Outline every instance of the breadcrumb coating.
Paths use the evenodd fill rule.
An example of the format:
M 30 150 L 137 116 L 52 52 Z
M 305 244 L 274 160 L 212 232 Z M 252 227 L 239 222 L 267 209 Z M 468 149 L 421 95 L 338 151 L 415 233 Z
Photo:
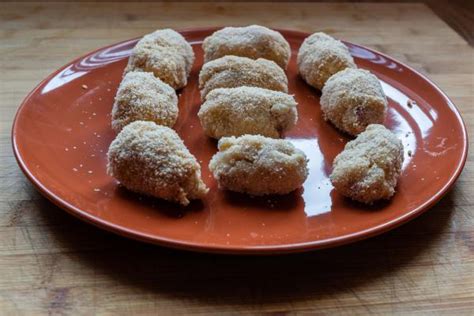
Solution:
M 298 52 L 297 61 L 299 72 L 303 79 L 310 85 L 320 90 L 322 89 L 326 81 L 334 74 L 346 68 L 357 68 L 348 49 L 343 43 L 322 32 L 318 32 L 311 35 L 305 39 Z
M 125 73 L 132 71 L 138 71 L 151 72 L 157 77 L 175 89 L 179 89 L 185 86 L 195 58 L 191 45 L 186 41 L 182 35 L 171 29 L 162 29 L 146 35 L 139 41 L 133 49 L 126 68 Z
M 287 67 L 291 54 L 290 45 L 280 33 L 265 27 L 257 25 L 252 25 L 244 27 L 226 27 L 213 33 L 213 34 L 205 39 L 202 46 L 205 54 L 205 62 L 219 58 L 228 55 L 232 55 L 251 58 L 252 59 L 264 58 L 275 62 L 284 69 Z
M 387 100 L 380 83 L 377 77 L 366 70 L 348 68 L 333 75 L 327 82 L 322 91 L 322 95 L 320 101 L 322 111 L 325 120 L 331 121 L 336 127 L 345 132 L 352 135 L 356 135 L 364 131 L 369 124 L 382 124 L 385 120 L 387 109 Z
M 213 90 L 208 94 L 198 113 L 200 121 L 206 135 L 210 137 L 218 139 L 224 136 L 238 136 L 246 134 L 258 134 L 269 137 L 278 138 L 286 131 L 293 127 L 296 123 L 297 119 L 297 115 L 296 102 L 292 96 L 285 93 L 254 87 L 240 87 L 236 88 L 221 88 Z
M 203 100 L 210 91 L 217 88 L 230 88 L 244 86 L 250 86 L 264 88 L 275 91 L 288 92 L 288 80 L 285 73 L 275 62 L 261 58 L 254 60 L 246 57 L 230 56 L 225 56 L 204 64 L 199 76 L 199 87 L 201 90 L 201 96 Z
M 116 178 L 124 186 L 132 191 L 186 205 L 193 199 L 201 199 L 207 194 L 208 189 L 201 179 L 201 168 L 195 158 L 188 150 L 176 132 L 168 127 L 158 125 L 152 122 L 136 121 L 124 127 L 109 147 L 108 156 L 108 173 Z
M 152 121 L 158 124 L 172 127 L 175 123 L 178 117 L 178 99 L 174 89 L 156 77 L 152 73 L 138 72 L 129 72 L 124 77 L 118 89 L 112 111 L 112 127 L 117 133 L 125 126 L 131 122 L 140 120 L 145 121 Z
M 375 201 L 383 199 L 389 199 L 394 195 L 397 182 L 401 172 L 401 167 L 404 159 L 402 142 L 390 131 L 382 125 L 376 124 L 372 124 L 354 140 L 347 143 L 344 150 L 335 158 L 333 165 L 333 170 L 330 179 L 336 190 L 341 194 L 354 200 L 367 204 L 371 204 Z
M 221 138 L 218 144 L 219 151 L 212 157 L 209 167 L 220 188 L 242 193 L 246 193 L 257 196 L 272 194 L 286 194 L 293 191 L 301 186 L 308 176 L 307 159 L 303 151 L 296 149 L 290 141 L 269 138 L 258 135 L 246 135 L 239 137 L 227 137 Z

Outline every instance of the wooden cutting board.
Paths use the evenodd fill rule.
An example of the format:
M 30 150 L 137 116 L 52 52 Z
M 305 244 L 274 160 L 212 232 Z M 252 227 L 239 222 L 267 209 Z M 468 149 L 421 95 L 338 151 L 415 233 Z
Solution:
M 447 93 L 462 112 L 468 131 L 472 133 L 474 124 L 474 51 L 465 41 L 423 4 L 210 3 L 115 3 L 87 4 L 19 3 L 0 4 L 0 277 L 0 314 L 120 314 L 271 313 L 301 312 L 349 314 L 386 313 L 470 313 L 474 304 L 474 158 L 470 153 L 464 171 L 454 188 L 441 202 L 415 221 L 384 235 L 340 248 L 296 255 L 265 257 L 241 257 L 187 253 L 134 242 L 102 231 L 73 218 L 40 196 L 19 170 L 11 152 L 10 127 L 17 107 L 29 91 L 45 76 L 75 57 L 108 44 L 145 34 L 162 27 L 182 28 L 202 26 L 260 24 L 268 26 L 306 31 L 324 31 L 334 36 L 373 48 L 396 58 L 427 75 Z

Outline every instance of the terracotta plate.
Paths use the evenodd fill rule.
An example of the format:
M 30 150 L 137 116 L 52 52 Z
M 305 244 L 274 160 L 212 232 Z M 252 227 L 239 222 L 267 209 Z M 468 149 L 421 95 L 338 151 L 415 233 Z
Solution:
M 459 113 L 450 100 L 429 80 L 412 69 L 384 55 L 358 45 L 347 43 L 359 67 L 368 69 L 378 76 L 389 99 L 389 113 L 385 125 L 398 135 L 405 147 L 405 161 L 397 193 L 391 201 L 369 208 L 348 201 L 335 192 L 328 178 L 333 160 L 349 139 L 322 119 L 319 102 L 319 92 L 306 85 L 297 74 L 296 57 L 299 46 L 308 34 L 294 31 L 281 31 L 291 45 L 293 55 L 287 71 L 290 92 L 298 102 L 299 120 L 297 126 L 285 136 L 309 156 L 310 173 L 304 187 L 287 196 L 254 198 L 218 190 L 207 166 L 216 149 L 216 142 L 204 136 L 197 117 L 200 102 L 197 80 L 202 61 L 201 41 L 216 29 L 210 28 L 183 31 L 182 33 L 192 44 L 197 57 L 188 86 L 179 93 L 180 116 L 175 128 L 191 151 L 202 163 L 203 179 L 211 189 L 206 199 L 184 208 L 156 199 L 142 198 L 121 188 L 114 179 L 106 174 L 106 151 L 115 135 L 110 126 L 110 114 L 114 97 L 130 52 L 137 40 L 131 40 L 100 49 L 76 60 L 52 74 L 30 93 L 19 109 L 13 127 L 13 146 L 20 167 L 39 191 L 56 204 L 77 217 L 103 228 L 125 236 L 161 245 L 208 252 L 239 253 L 277 253 L 310 250 L 339 245 L 375 235 L 393 228 L 413 218 L 429 208 L 452 186 L 462 170 L 467 155 L 467 133 Z M 407 104 L 408 99 L 417 102 L 411 108 Z

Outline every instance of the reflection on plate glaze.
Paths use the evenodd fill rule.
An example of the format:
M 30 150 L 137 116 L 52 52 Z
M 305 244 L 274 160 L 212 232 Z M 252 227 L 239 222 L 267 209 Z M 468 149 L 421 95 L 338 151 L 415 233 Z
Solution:
M 384 65 L 388 68 L 391 69 L 401 72 L 403 71 L 402 67 L 401 67 L 396 63 L 390 60 L 388 60 L 384 57 L 380 55 L 374 53 L 361 47 L 356 46 L 346 43 L 346 44 L 349 48 L 351 55 L 354 57 L 362 59 L 367 60 L 375 64 Z
M 405 157 L 403 168 L 409 165 L 410 161 L 418 148 L 416 133 L 420 133 L 422 144 L 419 144 L 421 149 L 428 153 L 427 144 L 424 140 L 429 136 L 432 129 L 438 118 L 438 114 L 434 108 L 425 109 L 420 107 L 418 103 L 412 103 L 411 107 L 408 107 L 408 102 L 412 100 L 412 99 L 402 92 L 386 82 L 380 80 L 382 87 L 390 102 L 395 104 L 395 106 L 391 106 L 388 113 L 390 118 L 393 123 L 390 127 L 394 133 L 396 133 L 404 145 Z M 411 118 L 412 123 L 409 122 L 409 118 Z M 410 151 L 411 155 L 406 154 Z
M 74 64 L 69 66 L 50 79 L 46 85 L 42 88 L 41 94 L 46 94 L 56 89 L 61 87 L 66 84 L 80 77 L 81 77 L 87 73 L 86 71 L 78 71 L 75 66 Z
M 416 103 L 409 109 L 407 104 L 410 99 L 407 95 L 386 82 L 381 81 L 382 87 L 390 102 L 388 113 L 390 124 L 389 128 L 395 133 L 402 142 L 404 147 L 405 158 L 402 168 L 403 170 L 409 165 L 415 154 L 418 146 L 416 135 L 421 135 L 423 139 L 427 137 L 437 118 L 436 110 L 430 109 L 427 115 Z M 324 157 L 320 149 L 316 138 L 302 139 L 294 139 L 287 139 L 293 143 L 295 147 L 303 151 L 309 159 L 308 166 L 310 171 L 307 179 L 303 185 L 304 189 L 303 197 L 305 204 L 305 212 L 309 217 L 331 212 L 332 202 L 331 192 L 333 187 L 324 169 Z
M 129 56 L 137 40 L 130 40 L 115 46 L 106 48 L 98 51 L 80 60 L 75 64 L 76 68 L 80 71 L 86 71 L 120 60 Z
M 91 70 L 102 67 L 106 65 L 128 57 L 137 40 L 130 40 L 98 51 L 92 54 L 80 59 L 73 64 L 69 66 L 50 79 L 41 91 L 42 95 L 54 90 L 86 74 Z
M 416 151 L 417 145 L 417 140 L 416 135 L 413 129 L 409 123 L 397 109 L 391 106 L 388 111 L 388 115 L 395 124 L 389 127 L 391 131 L 395 133 L 402 142 L 404 150 L 404 159 L 403 163 L 402 170 L 406 168 L 409 165 L 412 158 Z M 408 155 L 409 151 L 411 151 L 412 155 Z
M 324 157 L 319 147 L 317 139 L 313 138 L 308 139 L 288 139 L 295 147 L 303 151 L 309 160 L 308 165 L 309 173 L 308 177 L 303 185 L 304 190 L 303 195 L 305 206 L 305 213 L 309 216 L 314 216 L 329 212 L 331 211 L 332 202 L 331 193 L 333 187 L 324 169 Z
M 407 95 L 386 82 L 381 81 L 382 87 L 390 102 L 388 113 L 390 123 L 389 127 L 398 137 L 403 142 L 405 157 L 402 169 L 405 169 L 409 165 L 415 154 L 418 146 L 416 135 L 421 135 L 423 139 L 427 137 L 437 118 L 437 112 L 431 109 L 428 115 L 416 103 L 409 109 L 407 104 L 410 99 Z M 321 151 L 316 138 L 302 139 L 287 139 L 292 142 L 295 147 L 303 151 L 309 159 L 308 166 L 310 171 L 307 179 L 303 185 L 304 189 L 303 197 L 305 204 L 305 213 L 309 216 L 315 216 L 330 212 L 332 207 L 332 200 L 331 193 L 333 187 L 324 169 L 324 157 Z
M 410 115 L 417 122 L 417 127 L 423 138 L 427 137 L 438 115 L 431 113 L 435 111 L 433 110 L 429 111 L 429 114 L 424 113 L 421 108 L 417 104 L 413 104 L 409 110 L 407 105 L 409 100 L 411 100 L 409 97 L 399 90 L 385 82 L 381 80 L 380 82 L 385 93 L 388 98 L 399 104 L 402 108 L 407 109 Z

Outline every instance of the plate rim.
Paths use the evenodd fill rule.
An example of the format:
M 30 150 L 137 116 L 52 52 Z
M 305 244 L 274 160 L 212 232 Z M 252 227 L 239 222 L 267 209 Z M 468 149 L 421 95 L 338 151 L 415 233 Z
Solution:
M 14 156 L 21 170 L 27 178 L 41 194 L 54 204 L 68 213 L 84 221 L 107 231 L 132 239 L 153 244 L 177 249 L 208 253 L 267 255 L 304 252 L 340 246 L 372 237 L 394 229 L 424 213 L 440 200 L 452 187 L 461 174 L 467 159 L 469 145 L 467 128 L 459 110 L 443 90 L 435 83 L 422 73 L 390 56 L 362 45 L 343 40 L 344 43 L 364 49 L 395 62 L 420 77 L 439 93 L 458 120 L 463 136 L 461 159 L 457 161 L 456 169 L 444 186 L 426 201 L 408 212 L 390 221 L 353 233 L 341 236 L 305 242 L 280 245 L 246 246 L 225 246 L 217 244 L 206 244 L 174 239 L 145 233 L 115 224 L 95 216 L 69 203 L 52 192 L 38 179 L 33 175 L 22 157 L 17 144 L 17 136 L 18 120 L 28 101 L 39 89 L 42 85 L 70 65 L 96 52 L 142 38 L 138 37 L 104 46 L 84 54 L 66 63 L 40 81 L 25 97 L 18 108 L 14 117 L 11 132 L 11 139 Z M 214 27 L 202 27 L 177 29 L 175 30 L 186 37 L 186 33 L 213 32 L 223 27 L 218 26 Z M 271 28 L 281 33 L 304 38 L 312 34 L 307 32 L 297 30 L 277 28 Z

